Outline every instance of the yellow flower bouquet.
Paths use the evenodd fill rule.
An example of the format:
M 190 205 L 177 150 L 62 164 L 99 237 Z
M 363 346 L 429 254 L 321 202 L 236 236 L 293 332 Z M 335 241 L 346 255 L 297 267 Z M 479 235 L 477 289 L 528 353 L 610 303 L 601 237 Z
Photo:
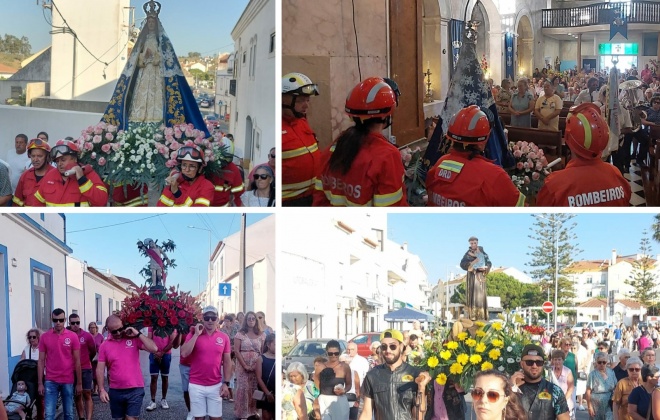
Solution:
M 457 334 L 452 334 L 451 330 L 439 330 L 428 340 L 424 344 L 424 357 L 411 362 L 417 366 L 428 371 L 439 385 L 445 385 L 448 379 L 458 384 L 467 391 L 472 387 L 475 374 L 479 371 L 494 369 L 511 374 L 519 369 L 520 356 L 523 346 L 532 342 L 531 335 L 513 323 L 497 320 L 487 323 L 478 321 L 470 328 Z

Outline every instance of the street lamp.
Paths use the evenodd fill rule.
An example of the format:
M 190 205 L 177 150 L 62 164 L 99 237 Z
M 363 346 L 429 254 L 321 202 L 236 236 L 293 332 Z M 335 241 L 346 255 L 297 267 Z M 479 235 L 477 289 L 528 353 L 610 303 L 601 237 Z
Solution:
M 557 331 L 558 300 L 558 270 L 559 258 L 558 251 L 559 229 L 556 227 L 558 222 L 561 223 L 561 221 L 554 219 L 550 219 L 541 215 L 535 215 L 535 217 L 543 219 L 553 226 L 553 232 L 555 243 L 555 288 L 554 309 L 555 313 L 554 320 L 554 331 Z

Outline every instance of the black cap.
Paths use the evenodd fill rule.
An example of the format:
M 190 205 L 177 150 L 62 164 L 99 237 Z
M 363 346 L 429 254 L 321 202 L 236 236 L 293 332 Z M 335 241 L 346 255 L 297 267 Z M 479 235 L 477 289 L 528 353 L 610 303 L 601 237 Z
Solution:
M 527 355 L 532 356 L 539 356 L 543 358 L 545 361 L 545 355 L 544 351 L 542 347 L 536 344 L 528 344 L 523 348 L 522 352 L 522 356 L 520 357 L 523 357 Z

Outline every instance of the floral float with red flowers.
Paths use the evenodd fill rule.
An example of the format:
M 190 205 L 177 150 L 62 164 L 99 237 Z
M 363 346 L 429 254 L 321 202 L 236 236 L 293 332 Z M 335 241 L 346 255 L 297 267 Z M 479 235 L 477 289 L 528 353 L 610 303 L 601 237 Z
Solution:
M 188 292 L 180 292 L 177 287 L 172 286 L 167 289 L 162 289 L 162 293 L 149 294 L 149 290 L 145 285 L 131 296 L 124 299 L 121 310 L 119 315 L 125 324 L 141 329 L 145 327 L 151 327 L 155 336 L 164 337 L 170 336 L 175 329 L 180 334 L 187 334 L 190 327 L 201 319 L 201 307 L 194 297 Z

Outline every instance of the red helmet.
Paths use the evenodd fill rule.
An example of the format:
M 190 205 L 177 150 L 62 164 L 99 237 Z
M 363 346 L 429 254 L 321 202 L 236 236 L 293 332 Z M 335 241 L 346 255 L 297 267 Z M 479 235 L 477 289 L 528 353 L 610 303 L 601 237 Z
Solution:
M 79 148 L 74 141 L 66 140 L 58 140 L 56 144 L 51 151 L 51 157 L 54 161 L 58 158 L 63 155 L 67 155 L 78 156 L 79 152 Z
M 36 149 L 40 149 L 44 150 L 47 154 L 50 153 L 51 148 L 50 147 L 48 143 L 44 140 L 37 138 L 30 140 L 30 141 L 27 147 L 27 152 L 29 157 L 30 155 L 30 151 Z
M 397 99 L 395 94 L 389 84 L 379 77 L 370 77 L 356 85 L 349 94 L 346 100 L 345 111 L 350 117 L 362 119 L 379 118 L 385 118 L 392 115 L 395 107 Z
M 188 161 L 200 163 L 200 168 L 204 167 L 206 163 L 204 159 L 204 154 L 198 146 L 183 146 L 177 150 L 177 155 L 176 160 L 180 163 L 183 161 Z
M 600 113 L 600 109 L 593 103 L 583 103 L 571 108 L 566 119 L 565 137 L 565 141 L 570 150 L 575 154 L 585 159 L 592 159 L 599 158 L 607 145 L 609 140 L 609 129 L 607 123 L 602 117 Z
M 479 106 L 475 105 L 471 105 L 457 112 L 450 120 L 447 132 L 447 137 L 451 140 L 457 142 L 470 144 L 481 143 L 488 140 L 491 129 L 490 121 L 485 112 L 481 110 Z

